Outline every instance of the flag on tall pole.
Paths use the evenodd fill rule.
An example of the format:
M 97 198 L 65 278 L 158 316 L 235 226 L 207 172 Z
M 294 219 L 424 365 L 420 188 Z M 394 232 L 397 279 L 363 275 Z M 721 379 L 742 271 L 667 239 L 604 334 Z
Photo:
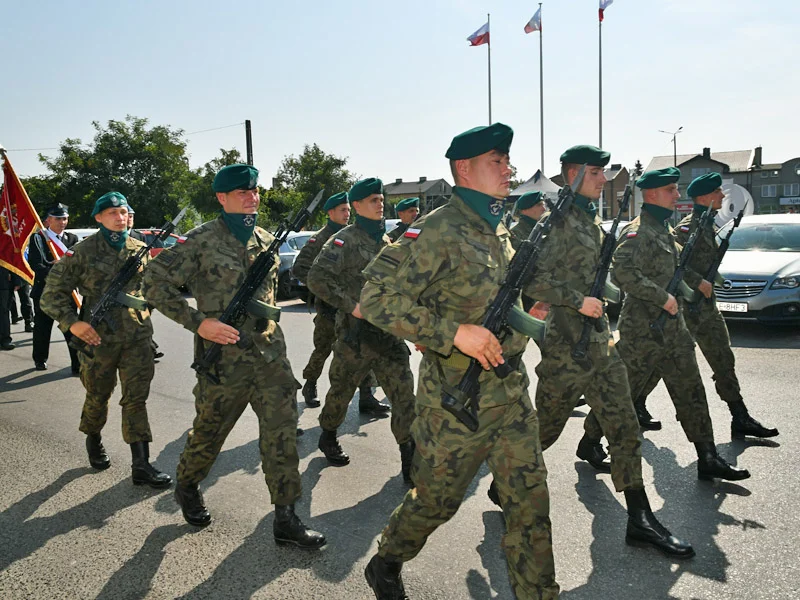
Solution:
M 3 160 L 4 185 L 0 202 L 0 265 L 19 276 L 29 283 L 33 282 L 34 274 L 25 257 L 25 252 L 31 236 L 37 229 L 42 227 L 39 217 L 5 153 L 4 149 L 0 148 L 0 156 Z
M 599 62 L 599 87 L 598 91 L 599 95 L 598 109 L 599 113 L 599 142 L 598 146 L 602 149 L 603 145 L 602 100 L 602 25 L 604 18 L 604 10 L 613 3 L 613 0 L 599 0 L 599 4 L 598 15 L 599 19 L 598 26 L 598 46 L 599 50 L 598 54 Z M 599 212 L 601 219 L 605 218 L 604 213 L 603 198 L 602 193 L 599 202 Z
M 492 124 L 491 103 L 491 53 L 490 30 L 490 15 L 487 13 L 487 22 L 467 38 L 471 46 L 477 46 L 487 44 L 488 76 L 488 101 L 489 123 Z
M 542 4 L 539 2 L 539 8 L 525 26 L 523 31 L 530 33 L 537 31 L 540 33 L 540 119 L 540 141 L 541 163 L 541 172 L 544 172 L 544 139 L 543 94 L 543 64 L 542 17 L 541 19 Z
M 604 19 L 604 11 L 607 7 L 613 3 L 613 0 L 599 0 L 599 20 L 601 23 Z

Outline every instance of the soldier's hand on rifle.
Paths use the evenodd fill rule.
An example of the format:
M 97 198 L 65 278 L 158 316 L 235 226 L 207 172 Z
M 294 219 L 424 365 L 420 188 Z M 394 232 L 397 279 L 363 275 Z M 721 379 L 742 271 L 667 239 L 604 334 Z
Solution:
M 487 329 L 481 326 L 472 324 L 460 324 L 454 338 L 454 346 L 464 354 L 478 360 L 482 366 L 486 370 L 504 363 L 501 344 L 495 336 Z
M 707 280 L 703 279 L 698 286 L 698 290 L 703 294 L 705 298 L 710 298 L 712 294 L 713 288 L 711 283 Z
M 101 339 L 97 332 L 89 323 L 82 321 L 76 321 L 70 328 L 71 333 L 83 341 L 91 346 L 97 346 L 101 344 Z
M 675 298 L 672 294 L 669 294 L 669 298 L 662 308 L 666 312 L 671 315 L 676 315 L 678 311 L 678 304 Z
M 529 310 L 529 314 L 535 318 L 542 320 L 545 320 L 550 310 L 551 306 L 550 304 L 539 301 L 536 301 L 533 307 Z
M 358 303 L 352 312 L 352 316 L 359 319 L 363 319 L 363 315 L 360 310 L 360 303 Z
M 235 328 L 220 321 L 214 318 L 205 318 L 198 327 L 197 333 L 203 338 L 207 340 L 221 345 L 234 344 L 239 341 L 239 333 Z
M 588 296 L 584 297 L 582 307 L 579 311 L 579 313 L 585 316 L 593 318 L 600 318 L 603 313 L 603 302 L 595 297 Z

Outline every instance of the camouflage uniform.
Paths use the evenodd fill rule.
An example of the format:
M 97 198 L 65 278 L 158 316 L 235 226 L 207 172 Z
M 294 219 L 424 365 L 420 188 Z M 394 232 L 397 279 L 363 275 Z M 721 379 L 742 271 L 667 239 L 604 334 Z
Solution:
M 324 301 L 319 297 L 315 297 L 315 312 L 313 337 L 314 349 L 302 374 L 303 379 L 315 381 L 319 378 L 323 370 L 325 362 L 332 351 L 336 336 L 336 307 Z M 295 260 L 292 270 L 294 275 L 308 286 L 308 274 L 316 258 L 329 238 L 341 229 L 330 221 L 323 228 L 313 235 L 303 247 Z M 374 387 L 377 383 L 371 371 L 360 384 L 366 387 Z
M 724 319 L 716 307 L 716 295 L 712 293 L 712 297 L 707 300 L 703 297 L 696 310 L 688 310 L 684 299 L 680 298 L 684 319 L 690 332 L 712 369 L 716 390 L 721 399 L 729 404 L 743 402 L 740 387 L 735 371 L 735 359 L 731 348 L 729 335 Z M 694 290 L 704 278 L 717 255 L 718 249 L 713 221 L 707 229 L 699 234 L 684 280 Z M 684 245 L 699 222 L 698 218 L 692 226 L 692 214 L 685 217 L 677 226 L 675 233 L 678 243 Z M 638 398 L 644 399 L 656 387 L 661 377 L 657 369 Z
M 405 232 L 409 227 L 406 223 L 400 222 L 392 231 L 387 234 L 389 238 L 392 243 L 396 242 Z
M 253 344 L 244 349 L 237 345 L 222 345 L 222 356 L 215 368 L 221 382 L 218 386 L 200 374 L 194 389 L 196 416 L 179 463 L 177 473 L 178 486 L 194 486 L 206 477 L 229 433 L 248 404 L 252 407 L 259 421 L 259 445 L 263 469 L 273 504 L 291 505 L 301 494 L 296 437 L 297 415 L 296 393 L 299 385 L 293 376 L 282 331 L 275 321 L 249 316 L 239 330 Z M 168 317 L 195 333 L 195 352 L 198 356 L 208 343 L 196 334 L 198 327 L 205 318 L 219 318 L 242 283 L 248 268 L 273 239 L 272 235 L 257 226 L 246 247 L 231 233 L 221 217 L 193 229 L 173 247 L 161 253 L 151 263 L 144 278 L 144 291 L 148 301 Z M 274 304 L 279 259 L 276 255 L 274 265 L 254 298 L 268 304 Z M 185 284 L 197 301 L 197 310 L 191 307 L 178 289 Z
M 138 310 L 117 305 L 108 312 L 105 320 L 96 329 L 102 340 L 101 344 L 93 348 L 94 358 L 79 352 L 81 380 L 87 392 L 78 429 L 85 434 L 99 434 L 107 420 L 108 402 L 116 385 L 118 371 L 121 385 L 122 431 L 124 442 L 129 443 L 152 441 L 146 406 L 154 370 L 151 342 L 153 330 L 149 309 Z M 127 259 L 145 245 L 129 237 L 119 252 L 112 247 L 99 232 L 71 248 L 50 270 L 40 301 L 41 309 L 56 321 L 62 332 L 66 333 L 79 320 L 71 294 L 76 288 L 83 297 L 83 315 L 97 302 Z M 140 298 L 141 275 L 136 275 L 127 285 L 124 291 Z M 149 256 L 145 255 L 143 263 L 147 263 Z
M 619 320 L 620 342 L 616 345 L 626 365 L 632 398 L 638 398 L 655 370 L 659 371 L 664 380 L 676 409 L 677 416 L 689 440 L 696 443 L 713 442 L 713 431 L 704 389 L 696 360 L 693 339 L 686 326 L 682 311 L 665 322 L 663 344 L 656 340 L 650 330 L 650 324 L 658 318 L 668 298 L 666 288 L 677 266 L 680 252 L 672 229 L 645 211 L 623 230 L 614 255 L 612 275 L 613 280 L 626 294 Z M 698 283 L 689 279 L 689 285 Z
M 558 439 L 579 397 L 583 394 L 592 409 L 584 424 L 588 439 L 599 442 L 605 432 L 610 446 L 612 479 L 617 491 L 643 488 L 639 428 L 630 394 L 625 366 L 615 348 L 607 316 L 601 317 L 602 330 L 598 331 L 592 326 L 587 358 L 592 368 L 585 370 L 570 355 L 581 335 L 584 317 L 578 312 L 593 284 L 604 235 L 600 226 L 601 220 L 573 205 L 563 222 L 553 228 L 547 240 L 533 280 L 525 289 L 528 294 L 553 305 L 547 317 L 548 330 L 542 346 L 542 359 L 537 368 L 536 406 L 539 415 L 541 447 L 545 450 Z
M 358 384 L 372 369 L 392 406 L 391 428 L 399 445 L 411 439 L 410 428 L 414 415 L 413 375 L 409 365 L 409 351 L 404 341 L 377 330 L 368 323 L 357 319 L 351 315 L 357 303 L 365 280 L 362 271 L 370 261 L 389 241 L 385 234 L 379 243 L 358 225 L 354 224 L 344 228 L 327 241 L 308 274 L 309 289 L 316 295 L 336 307 L 338 311 L 336 324 L 337 338 L 333 348 L 334 356 L 329 369 L 330 388 L 319 418 L 323 430 L 335 431 L 344 421 L 349 403 Z
M 510 241 L 514 250 L 518 250 L 522 242 L 526 240 L 529 236 L 536 224 L 535 220 L 528 218 L 523 218 L 520 216 L 519 220 L 510 230 Z M 530 310 L 535 304 L 535 300 L 524 293 L 522 299 L 523 307 L 526 312 Z
M 442 380 L 456 387 L 471 361 L 452 346 L 459 324 L 481 324 L 489 299 L 495 296 L 513 254 L 508 231 L 501 223 L 495 230 L 455 193 L 449 204 L 426 215 L 414 224 L 420 233 L 407 232 L 398 243 L 385 248 L 364 272 L 368 280 L 361 296 L 361 310 L 369 321 L 396 335 L 427 347 L 420 368 L 416 405 L 417 417 L 412 428 L 417 450 L 411 475 L 417 488 L 407 493 L 402 504 L 394 511 L 382 535 L 378 554 L 385 559 L 412 560 L 421 550 L 430 534 L 454 515 L 481 464 L 486 461 L 495 476 L 503 508 L 507 530 L 502 543 L 506 555 L 512 586 L 518 598 L 557 598 L 559 589 L 555 578 L 546 472 L 539 441 L 537 416 L 527 392 L 529 381 L 521 357 L 528 339 L 513 331 L 503 342 L 504 359 L 516 370 L 503 380 L 488 370 L 480 376 L 479 430 L 473 433 L 441 407 Z

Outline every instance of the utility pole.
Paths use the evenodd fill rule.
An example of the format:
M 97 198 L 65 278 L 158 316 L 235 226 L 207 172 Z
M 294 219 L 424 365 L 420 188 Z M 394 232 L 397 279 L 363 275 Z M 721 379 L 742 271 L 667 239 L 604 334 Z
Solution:
M 677 159 L 676 142 L 676 138 L 677 134 L 681 132 L 683 128 L 681 125 L 676 131 L 672 132 L 662 130 L 658 130 L 659 132 L 667 134 L 672 136 L 673 148 L 673 166 L 677 167 Z

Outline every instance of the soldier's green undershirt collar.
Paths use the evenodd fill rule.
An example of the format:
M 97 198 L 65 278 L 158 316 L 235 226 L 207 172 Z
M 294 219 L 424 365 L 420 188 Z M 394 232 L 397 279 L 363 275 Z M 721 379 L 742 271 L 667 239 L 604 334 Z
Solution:
M 223 210 L 221 214 L 224 222 L 234 236 L 246 247 L 248 242 L 252 236 L 256 225 L 257 215 L 253 214 L 229 214 Z
M 345 227 L 347 225 L 342 225 L 333 221 L 329 219 L 328 221 L 328 225 L 332 230 L 334 233 L 339 231 Z
M 574 204 L 581 210 L 593 218 L 597 215 L 597 207 L 591 199 L 579 194 L 575 194 L 574 199 Z
M 642 204 L 642 210 L 648 213 L 662 223 L 667 228 L 667 221 L 672 215 L 674 211 L 671 209 L 647 203 Z
M 124 247 L 129 234 L 127 228 L 121 232 L 109 230 L 101 224 L 99 224 L 99 228 L 103 236 L 108 243 L 113 248 L 118 251 Z
M 373 238 L 377 242 L 379 243 L 385 233 L 385 222 L 382 220 L 374 220 L 368 219 L 359 215 L 356 215 L 355 224 Z
M 520 214 L 519 218 L 520 222 L 523 222 L 528 224 L 532 226 L 535 226 L 538 222 L 538 220 L 531 217 L 527 215 L 521 214 Z
M 494 231 L 501 221 L 503 214 L 504 200 L 495 198 L 476 190 L 459 186 L 455 186 L 453 190 L 475 213 L 488 223 Z

